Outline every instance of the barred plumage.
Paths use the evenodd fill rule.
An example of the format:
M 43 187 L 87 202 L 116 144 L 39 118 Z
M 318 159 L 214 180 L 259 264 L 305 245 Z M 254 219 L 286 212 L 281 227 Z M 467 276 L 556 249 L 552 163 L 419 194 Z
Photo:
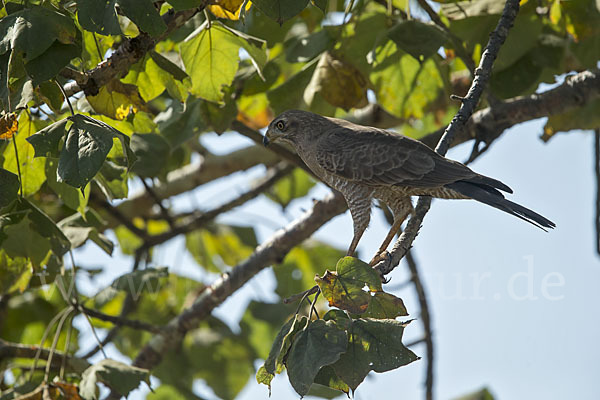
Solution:
M 279 140 L 291 144 L 310 169 L 327 184 L 342 193 L 348 204 L 354 223 L 354 236 L 347 254 L 352 255 L 364 231 L 369 224 L 372 199 L 377 199 L 387 204 L 394 214 L 394 223 L 378 252 L 384 251 L 406 217 L 412 210 L 410 196 L 425 195 L 448 199 L 474 199 L 516 216 L 541 228 L 555 228 L 554 223 L 531 210 L 505 199 L 500 191 L 512 193 L 511 189 L 500 181 L 478 174 L 463 164 L 443 157 L 419 141 L 381 129 L 357 125 L 344 120 L 325 117 L 307 111 L 291 110 L 283 113 L 272 121 L 265 136 L 265 146 L 270 141 Z

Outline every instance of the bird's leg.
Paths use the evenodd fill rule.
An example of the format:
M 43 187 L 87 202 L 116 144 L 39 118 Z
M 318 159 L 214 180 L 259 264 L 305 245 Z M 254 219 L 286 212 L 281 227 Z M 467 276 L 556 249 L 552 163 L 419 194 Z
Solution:
M 357 246 L 361 238 L 369 223 L 370 219 L 371 204 L 372 200 L 369 192 L 364 196 L 356 196 L 347 198 L 348 205 L 352 216 L 354 228 L 354 233 L 353 238 L 347 253 L 347 256 L 354 256 Z
M 383 260 L 386 256 L 386 251 L 391 241 L 398 232 L 405 218 L 396 218 L 389 231 L 386 237 L 373 258 L 368 265 L 372 266 L 376 265 L 379 261 Z
M 410 197 L 398 197 L 393 199 L 394 200 L 387 204 L 392 208 L 392 212 L 394 217 L 394 221 L 387 235 L 376 253 L 370 262 L 369 265 L 373 266 L 388 257 L 387 248 L 394 237 L 400 230 L 401 225 L 408 215 L 412 213 L 414 209 L 410 200 Z

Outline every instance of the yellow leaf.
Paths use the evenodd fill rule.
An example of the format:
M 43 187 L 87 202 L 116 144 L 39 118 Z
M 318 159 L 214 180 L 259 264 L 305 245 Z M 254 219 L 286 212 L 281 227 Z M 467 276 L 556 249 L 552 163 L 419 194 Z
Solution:
M 18 129 L 18 124 L 17 117 L 16 113 L 12 113 L 4 115 L 0 118 L 0 139 L 4 139 L 6 140 L 11 139 Z
M 332 105 L 348 110 L 353 107 L 360 108 L 367 105 L 367 82 L 358 69 L 352 65 L 340 59 L 335 58 L 331 53 L 325 52 L 321 57 L 310 82 L 304 93 L 304 99 L 307 104 L 312 104 L 316 93 L 320 93 L 325 100 Z
M 208 7 L 211 12 L 215 17 L 220 18 L 224 18 L 232 20 L 238 20 L 240 15 L 242 5 L 244 2 L 244 0 L 216 0 L 214 5 L 209 5 Z M 246 5 L 245 9 L 247 12 L 250 8 L 252 3 L 249 1 Z
M 267 126 L 273 118 L 273 114 L 270 109 L 267 97 L 265 93 L 260 93 L 253 96 L 243 96 L 238 103 L 238 112 L 237 119 L 247 125 L 255 129 L 261 129 Z

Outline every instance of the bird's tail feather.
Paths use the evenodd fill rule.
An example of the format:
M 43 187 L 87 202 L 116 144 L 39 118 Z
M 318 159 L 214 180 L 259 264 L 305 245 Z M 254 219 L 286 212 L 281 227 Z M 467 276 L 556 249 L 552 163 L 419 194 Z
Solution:
M 557 225 L 551 221 L 537 213 L 527 208 L 506 199 L 498 190 L 493 187 L 488 186 L 484 184 L 466 181 L 458 181 L 445 186 L 451 189 L 473 199 L 501 210 L 515 216 L 536 226 L 544 230 L 553 228 Z

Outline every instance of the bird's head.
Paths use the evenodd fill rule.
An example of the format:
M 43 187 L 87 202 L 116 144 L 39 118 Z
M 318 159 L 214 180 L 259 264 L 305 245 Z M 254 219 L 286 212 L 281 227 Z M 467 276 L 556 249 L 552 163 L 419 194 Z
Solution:
M 270 122 L 262 143 L 266 146 L 272 142 L 281 141 L 292 145 L 293 146 L 303 140 L 311 140 L 315 138 L 303 137 L 307 135 L 316 135 L 320 130 L 315 126 L 329 122 L 327 118 L 307 111 L 295 110 L 289 110 L 282 113 Z

